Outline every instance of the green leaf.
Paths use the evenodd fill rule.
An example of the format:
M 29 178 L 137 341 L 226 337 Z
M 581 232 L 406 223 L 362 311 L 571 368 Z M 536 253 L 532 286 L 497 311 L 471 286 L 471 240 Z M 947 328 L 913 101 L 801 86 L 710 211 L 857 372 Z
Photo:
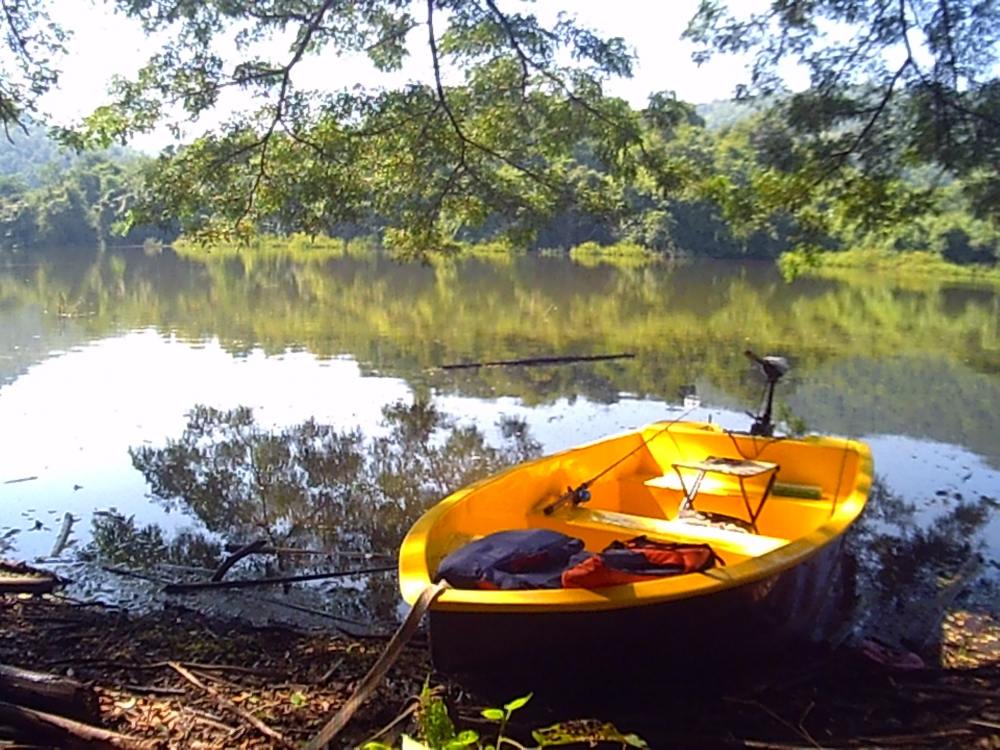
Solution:
M 457 750 L 474 745 L 478 742 L 479 736 L 477 732 L 473 730 L 465 730 L 460 733 L 445 746 L 444 750 Z
M 306 695 L 299 691 L 295 691 L 290 695 L 289 700 L 292 705 L 296 708 L 300 708 L 304 706 L 308 703 L 308 699 Z
M 505 719 L 505 714 L 503 710 L 498 708 L 488 708 L 481 711 L 481 715 L 485 718 L 491 721 L 501 721 Z
M 504 705 L 504 707 L 509 713 L 518 710 L 527 704 L 533 696 L 533 692 L 526 695 L 515 699 Z

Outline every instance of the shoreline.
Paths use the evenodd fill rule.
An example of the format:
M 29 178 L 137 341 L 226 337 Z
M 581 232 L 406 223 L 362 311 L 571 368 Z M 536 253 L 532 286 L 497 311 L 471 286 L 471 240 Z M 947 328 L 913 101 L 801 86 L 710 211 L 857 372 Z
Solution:
M 990 266 L 979 264 L 960 265 L 946 260 L 939 255 L 928 251 L 909 251 L 889 252 L 877 250 L 848 250 L 848 251 L 808 253 L 793 251 L 785 252 L 775 260 L 783 276 L 788 280 L 801 276 L 831 278 L 848 277 L 852 274 L 875 272 L 911 279 L 923 279 L 937 281 L 967 282 L 985 285 L 1000 285 L 1000 263 Z
M 247 625 L 173 606 L 142 615 L 63 597 L 0 596 L 0 662 L 78 680 L 95 693 L 100 712 L 91 723 L 156 748 L 267 748 L 281 745 L 231 706 L 236 705 L 294 747 L 309 739 L 345 701 L 384 647 L 384 639 L 356 639 L 328 632 Z M 862 649 L 845 647 L 771 665 L 751 683 L 725 682 L 719 695 L 706 693 L 701 679 L 672 688 L 666 702 L 656 675 L 629 676 L 638 694 L 624 701 L 595 685 L 588 704 L 571 705 L 565 693 L 539 693 L 507 731 L 530 743 L 532 729 L 591 716 L 644 738 L 650 747 L 788 746 L 818 743 L 827 748 L 861 744 L 946 748 L 1000 746 L 1000 728 L 994 719 L 1000 707 L 1000 623 L 980 614 L 954 613 L 944 631 L 941 662 L 910 671 L 864 656 Z M 379 741 L 397 747 L 401 732 L 417 733 L 413 705 L 426 681 L 441 694 L 457 727 L 477 729 L 485 740 L 496 728 L 482 722 L 482 709 L 497 704 L 431 668 L 426 645 L 418 638 L 410 645 L 337 740 L 337 747 L 356 747 L 400 719 Z

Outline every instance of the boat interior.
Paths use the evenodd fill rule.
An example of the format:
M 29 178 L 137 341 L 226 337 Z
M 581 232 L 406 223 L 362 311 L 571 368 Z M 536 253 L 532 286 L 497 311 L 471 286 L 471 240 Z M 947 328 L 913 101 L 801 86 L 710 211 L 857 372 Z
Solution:
M 727 565 L 767 554 L 822 528 L 833 516 L 846 513 L 845 526 L 860 511 L 857 483 L 859 471 L 867 473 L 858 444 L 846 439 L 826 438 L 789 439 L 732 433 L 712 424 L 660 422 L 638 431 L 534 461 L 470 488 L 439 517 L 427 537 L 428 568 L 434 570 L 442 557 L 466 542 L 499 529 L 548 528 L 582 539 L 588 551 L 598 552 L 613 542 L 643 536 L 654 540 L 708 543 Z

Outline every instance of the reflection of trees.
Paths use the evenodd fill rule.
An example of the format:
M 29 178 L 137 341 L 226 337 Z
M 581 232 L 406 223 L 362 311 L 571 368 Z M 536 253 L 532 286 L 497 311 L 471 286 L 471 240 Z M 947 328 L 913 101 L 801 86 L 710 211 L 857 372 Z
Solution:
M 126 516 L 112 512 L 103 512 L 94 516 L 92 524 L 92 540 L 81 553 L 82 558 L 98 557 L 104 562 L 148 566 L 160 563 L 213 567 L 217 566 L 221 560 L 222 545 L 201 533 L 189 530 L 181 531 L 168 540 L 160 527 L 155 524 L 137 526 L 133 516 Z
M 901 643 L 921 650 L 937 633 L 937 625 L 955 597 L 964 591 L 973 599 L 996 600 L 997 592 L 970 589 L 969 585 L 977 576 L 987 545 L 983 532 L 1000 509 L 1000 501 L 985 495 L 972 499 L 941 491 L 933 497 L 940 509 L 933 521 L 926 520 L 917 506 L 889 490 L 883 481 L 876 479 L 865 514 L 848 534 L 849 544 L 859 564 L 858 580 L 861 613 L 867 620 L 862 629 L 892 643 Z M 995 588 L 997 583 L 985 579 L 978 582 L 979 587 Z
M 490 446 L 484 434 L 474 426 L 458 425 L 428 402 L 419 400 L 410 405 L 395 403 L 383 409 L 384 433 L 366 440 L 358 430 L 339 431 L 311 420 L 273 432 L 259 427 L 249 407 L 225 411 L 196 405 L 181 437 L 160 448 L 142 447 L 131 450 L 133 464 L 144 474 L 156 499 L 171 509 L 180 509 L 197 518 L 207 531 L 231 542 L 243 543 L 262 536 L 277 548 L 294 547 L 328 551 L 394 554 L 405 532 L 420 513 L 451 490 L 541 452 L 521 420 L 504 417 L 498 426 L 503 444 Z M 129 536 L 136 549 L 168 550 L 157 529 L 136 529 L 132 523 L 109 517 L 95 535 L 95 545 L 119 545 Z
M 318 357 L 350 355 L 364 371 L 403 378 L 414 387 L 478 397 L 516 396 L 531 405 L 579 395 L 602 403 L 616 400 L 621 392 L 673 400 L 681 386 L 694 382 L 709 383 L 720 397 L 713 405 L 744 406 L 758 397 L 759 381 L 741 377 L 750 370 L 741 352 L 747 342 L 760 351 L 785 353 L 793 358 L 795 377 L 786 381 L 781 394 L 809 424 L 825 431 L 864 434 L 889 426 L 900 433 L 967 445 L 993 459 L 1000 417 L 980 405 L 1000 399 L 996 352 L 1000 346 L 1000 297 L 995 290 L 932 282 L 911 287 L 865 277 L 841 281 L 802 279 L 786 285 L 770 265 L 701 263 L 637 270 L 580 267 L 562 259 L 524 256 L 500 265 L 472 257 L 429 266 L 394 264 L 375 253 L 363 256 L 314 254 L 293 249 L 260 254 L 213 251 L 197 262 L 168 251 L 156 255 L 114 250 L 93 258 L 54 254 L 45 256 L 26 283 L 20 272 L 0 272 L 0 298 L 24 320 L 5 315 L 21 329 L 0 337 L 18 358 L 38 348 L 32 336 L 55 337 L 67 327 L 81 339 L 149 326 L 189 341 L 214 336 L 234 356 L 256 348 L 275 354 L 300 345 Z M 568 367 L 507 367 L 455 372 L 436 369 L 443 363 L 553 354 L 586 354 L 633 350 L 636 359 Z M 63 311 L 74 318 L 23 315 L 32 308 Z M 19 373 L 32 363 L 27 359 L 0 365 Z
M 163 564 L 216 567 L 223 556 L 223 542 L 239 545 L 264 537 L 277 554 L 260 559 L 268 574 L 303 565 L 313 571 L 359 567 L 359 558 L 382 554 L 394 557 L 405 533 L 422 511 L 452 490 L 540 453 L 540 445 L 531 438 L 523 421 L 505 417 L 498 422 L 499 445 L 492 445 L 477 427 L 458 424 L 425 400 L 410 404 L 396 403 L 383 408 L 382 430 L 367 439 L 357 430 L 340 431 L 312 420 L 271 432 L 259 426 L 249 407 L 223 411 L 204 406 L 193 407 L 183 434 L 163 447 L 141 447 L 130 450 L 134 466 L 144 474 L 155 499 L 169 509 L 179 509 L 196 519 L 201 528 L 168 536 L 159 525 L 138 526 L 132 518 L 106 512 L 94 518 L 92 540 L 83 556 L 140 566 Z M 392 577 L 375 576 L 359 586 L 342 587 L 332 603 L 339 613 L 388 620 L 394 618 L 398 592 Z

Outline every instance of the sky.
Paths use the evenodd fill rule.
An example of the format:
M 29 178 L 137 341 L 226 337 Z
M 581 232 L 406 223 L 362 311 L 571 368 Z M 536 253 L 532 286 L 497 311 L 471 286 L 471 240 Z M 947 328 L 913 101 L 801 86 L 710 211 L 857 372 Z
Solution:
M 648 93 L 671 89 L 683 100 L 700 103 L 732 97 L 735 86 L 747 76 L 742 60 L 721 56 L 700 67 L 691 61 L 693 46 L 680 38 L 698 4 L 696 0 L 539 0 L 529 8 L 542 18 L 560 11 L 570 12 L 583 24 L 610 36 L 621 36 L 637 52 L 638 62 L 633 79 L 612 81 L 608 93 L 626 98 L 635 106 L 644 106 Z M 109 82 L 114 74 L 132 74 L 156 49 L 156 44 L 144 37 L 137 24 L 110 11 L 100 0 L 62 0 L 54 5 L 54 18 L 73 31 L 59 87 L 42 101 L 42 108 L 59 124 L 69 124 L 88 113 L 102 101 Z M 334 87 L 372 78 L 370 71 L 362 60 L 327 57 L 304 60 L 295 80 L 299 84 Z M 395 81 L 428 76 L 429 62 L 421 28 L 412 49 L 414 61 Z M 137 141 L 132 145 L 152 151 L 170 140 L 164 132 Z M 508 0 L 500 5 L 505 9 L 519 5 Z

